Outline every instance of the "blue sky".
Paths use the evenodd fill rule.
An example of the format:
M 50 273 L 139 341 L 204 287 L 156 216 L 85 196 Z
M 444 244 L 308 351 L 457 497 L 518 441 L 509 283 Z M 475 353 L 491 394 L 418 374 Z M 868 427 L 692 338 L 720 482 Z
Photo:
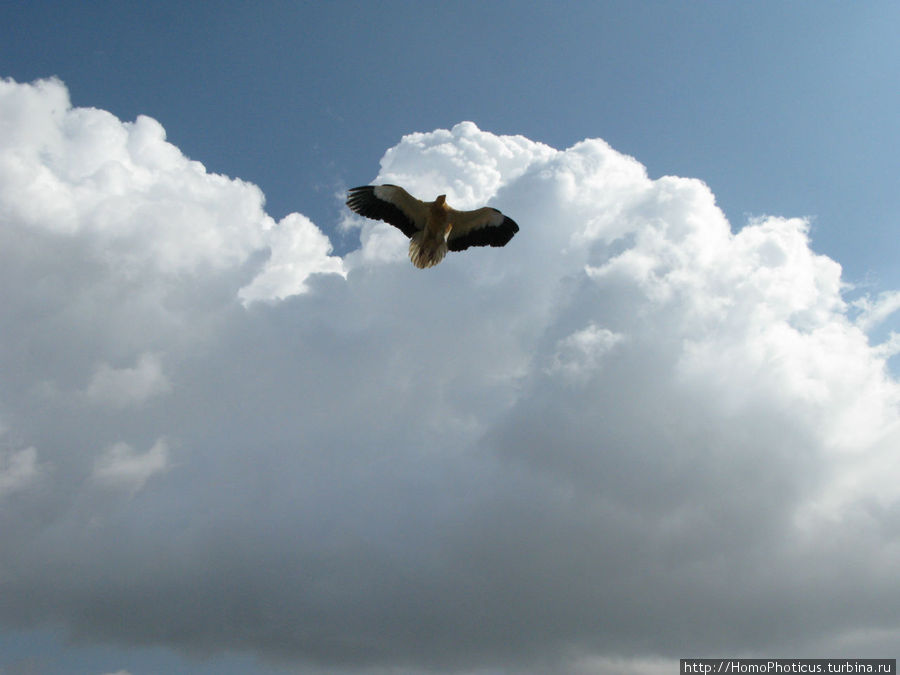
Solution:
M 900 65 L 897 3 L 522 3 L 483 3 L 5 3 L 0 6 L 0 179 L 0 274 L 11 308 L 0 322 L 0 586 L 0 673 L 393 673 L 669 673 L 682 655 L 890 656 L 900 634 L 897 353 Z M 341 196 L 347 188 L 375 181 L 401 183 L 425 199 L 437 188 L 464 209 L 492 203 L 517 220 L 522 230 L 506 248 L 453 253 L 435 270 L 412 270 L 402 237 L 385 225 L 350 217 Z

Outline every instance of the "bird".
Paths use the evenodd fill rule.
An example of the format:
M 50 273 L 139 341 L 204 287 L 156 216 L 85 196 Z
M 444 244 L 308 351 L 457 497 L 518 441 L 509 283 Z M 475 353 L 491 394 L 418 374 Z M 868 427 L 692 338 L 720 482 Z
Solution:
M 469 211 L 459 211 L 446 204 L 446 194 L 439 195 L 434 201 L 424 202 L 414 197 L 401 187 L 389 184 L 354 187 L 349 190 L 346 204 L 354 212 L 365 217 L 384 221 L 396 227 L 410 238 L 409 257 L 414 266 L 422 270 L 439 264 L 448 251 L 461 251 L 473 246 L 490 246 L 501 247 L 507 244 L 519 229 L 517 223 L 493 207 L 484 207 Z

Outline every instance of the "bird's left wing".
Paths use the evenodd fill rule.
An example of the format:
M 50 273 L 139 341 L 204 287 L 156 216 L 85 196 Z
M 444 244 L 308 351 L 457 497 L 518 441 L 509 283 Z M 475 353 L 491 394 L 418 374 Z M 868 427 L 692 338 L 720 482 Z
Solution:
M 365 217 L 384 221 L 400 229 L 407 237 L 411 237 L 419 230 L 424 228 L 428 213 L 428 206 L 398 186 L 386 184 L 377 186 L 362 186 L 353 188 L 348 191 L 347 205 L 351 210 Z
M 452 228 L 447 240 L 448 249 L 452 251 L 460 251 L 472 246 L 503 246 L 508 243 L 519 229 L 518 225 L 511 219 L 496 209 L 489 207 L 485 207 L 471 211 L 454 211 L 451 215 Z

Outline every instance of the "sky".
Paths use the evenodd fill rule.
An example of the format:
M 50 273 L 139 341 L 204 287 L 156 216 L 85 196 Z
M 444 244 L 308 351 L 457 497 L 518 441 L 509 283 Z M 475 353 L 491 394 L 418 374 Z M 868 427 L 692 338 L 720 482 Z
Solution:
M 900 635 L 900 280 L 897 237 L 900 91 L 896 3 L 569 3 L 495 3 L 3 3 L 0 14 L 0 481 L 0 674 L 246 673 L 655 675 L 674 671 L 683 656 L 896 658 Z M 351 214 L 343 204 L 348 187 L 387 181 L 465 209 L 491 204 L 516 220 L 521 230 L 507 246 L 452 253 L 433 270 L 412 268 L 401 232 Z

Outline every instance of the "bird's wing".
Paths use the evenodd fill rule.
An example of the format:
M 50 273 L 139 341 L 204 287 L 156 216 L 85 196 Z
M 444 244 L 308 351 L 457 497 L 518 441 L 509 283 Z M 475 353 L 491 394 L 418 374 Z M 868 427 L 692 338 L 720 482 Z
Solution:
M 452 227 L 447 240 L 448 249 L 452 251 L 460 251 L 472 246 L 503 246 L 508 243 L 519 229 L 516 223 L 496 209 L 489 207 L 484 207 L 471 211 L 453 211 L 450 216 Z
M 399 186 L 386 184 L 377 186 L 362 186 L 353 188 L 348 191 L 347 205 L 353 211 L 368 218 L 382 220 L 400 229 L 407 237 L 411 237 L 419 230 L 424 228 L 428 213 L 428 206 L 423 202 L 415 198 Z

